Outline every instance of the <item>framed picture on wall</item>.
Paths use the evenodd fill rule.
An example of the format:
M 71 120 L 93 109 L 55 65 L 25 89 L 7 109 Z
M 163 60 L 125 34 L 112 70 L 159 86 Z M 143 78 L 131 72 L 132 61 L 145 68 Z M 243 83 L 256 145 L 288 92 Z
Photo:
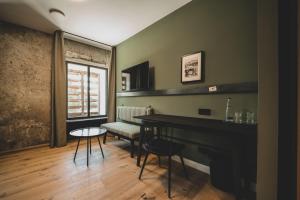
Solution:
M 203 54 L 203 52 L 201 51 L 196 53 L 183 56 L 181 60 L 181 82 L 184 83 L 199 81 L 202 81 L 202 64 L 203 58 L 202 60 Z

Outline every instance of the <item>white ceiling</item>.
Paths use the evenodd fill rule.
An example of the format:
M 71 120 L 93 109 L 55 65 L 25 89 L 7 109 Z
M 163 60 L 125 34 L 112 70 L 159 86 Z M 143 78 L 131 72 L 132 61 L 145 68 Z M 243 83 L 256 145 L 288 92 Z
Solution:
M 111 45 L 116 45 L 127 39 L 167 15 L 193 0 L 0 0 L 0 19 L 6 21 L 18 24 L 42 31 L 50 33 L 59 28 L 65 31 L 91 39 Z M 48 13 L 50 8 L 55 8 L 64 12 L 66 17 L 61 20 L 58 20 Z

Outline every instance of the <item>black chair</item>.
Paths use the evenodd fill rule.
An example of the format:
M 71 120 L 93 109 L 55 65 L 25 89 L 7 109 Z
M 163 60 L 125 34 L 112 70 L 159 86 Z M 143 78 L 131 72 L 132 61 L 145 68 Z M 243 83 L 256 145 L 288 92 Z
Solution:
M 145 142 L 144 142 L 142 146 L 145 151 L 145 158 L 139 175 L 139 179 L 141 179 L 142 174 L 148 158 L 149 154 L 153 154 L 158 156 L 159 162 L 159 166 L 160 164 L 160 156 L 164 156 L 168 157 L 168 197 L 171 198 L 171 160 L 172 156 L 177 155 L 179 156 L 183 167 L 184 173 L 187 179 L 188 179 L 188 175 L 185 167 L 184 162 L 182 155 L 182 151 L 184 147 L 184 145 L 171 141 L 167 136 L 161 137 L 160 133 L 157 135 L 153 135 L 147 138 Z

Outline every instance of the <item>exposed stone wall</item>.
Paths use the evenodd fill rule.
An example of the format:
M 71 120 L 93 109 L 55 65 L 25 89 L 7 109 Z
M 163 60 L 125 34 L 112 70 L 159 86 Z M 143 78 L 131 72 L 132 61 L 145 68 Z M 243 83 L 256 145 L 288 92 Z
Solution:
M 51 64 L 52 36 L 41 32 L 18 26 L 6 23 L 0 23 L 0 151 L 4 151 L 22 148 L 28 146 L 44 143 L 49 141 L 51 120 L 50 110 L 51 100 Z
M 84 44 L 74 41 L 67 39 L 65 39 L 65 54 L 67 58 L 72 58 L 79 59 L 92 62 L 107 65 L 110 57 L 110 51 L 92 46 Z
M 53 40 L 51 35 L 20 26 L 7 23 L 0 21 L 0 151 L 7 151 L 16 149 L 20 149 L 25 147 L 49 142 L 51 127 L 51 72 L 52 44 Z M 65 39 L 65 53 L 66 57 L 80 59 L 102 64 L 107 64 L 110 55 L 110 51 L 98 48 L 70 40 Z

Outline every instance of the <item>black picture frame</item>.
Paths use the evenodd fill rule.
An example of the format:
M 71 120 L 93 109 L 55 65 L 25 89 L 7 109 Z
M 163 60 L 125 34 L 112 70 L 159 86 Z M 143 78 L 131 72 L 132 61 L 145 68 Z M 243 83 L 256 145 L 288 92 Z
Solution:
M 181 82 L 182 84 L 187 83 L 200 82 L 204 81 L 204 53 L 203 51 L 199 51 L 194 53 L 185 55 L 181 57 Z M 185 69 L 188 68 L 190 69 Z

